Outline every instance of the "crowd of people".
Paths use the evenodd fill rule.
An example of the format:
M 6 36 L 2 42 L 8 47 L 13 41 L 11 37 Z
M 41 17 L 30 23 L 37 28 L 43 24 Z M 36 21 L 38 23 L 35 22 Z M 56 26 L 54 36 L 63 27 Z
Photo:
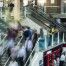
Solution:
M 27 26 L 19 26 L 21 27 L 17 29 L 9 28 L 8 30 L 7 41 L 8 39 L 7 46 L 7 53 L 10 58 L 11 56 L 11 62 L 10 60 L 9 66 L 24 66 L 24 65 L 28 58 L 31 52 L 35 46 L 36 42 L 38 38 L 37 30 L 34 30 Z M 23 38 L 21 41 L 20 45 L 17 45 L 15 46 L 16 39 L 18 35 L 18 33 L 19 35 L 21 31 Z M 21 36 L 20 37 L 21 39 Z
M 58 57 L 54 59 L 54 64 L 53 62 L 54 66 L 66 66 L 66 59 L 65 52 L 63 52 L 60 57 Z

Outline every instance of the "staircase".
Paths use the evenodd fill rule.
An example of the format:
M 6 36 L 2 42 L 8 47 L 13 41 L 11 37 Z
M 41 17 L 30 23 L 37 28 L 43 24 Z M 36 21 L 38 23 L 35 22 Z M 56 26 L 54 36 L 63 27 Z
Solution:
M 11 60 L 10 57 L 8 57 L 7 53 L 6 53 L 3 55 L 3 59 L 2 60 L 3 60 L 2 64 L 3 66 L 8 66 Z M 19 41 L 17 41 L 16 45 L 19 45 L 22 46 L 21 40 L 23 39 L 23 37 L 21 37 L 20 39 L 18 37 Z M 7 51 L 6 51 L 7 52 Z

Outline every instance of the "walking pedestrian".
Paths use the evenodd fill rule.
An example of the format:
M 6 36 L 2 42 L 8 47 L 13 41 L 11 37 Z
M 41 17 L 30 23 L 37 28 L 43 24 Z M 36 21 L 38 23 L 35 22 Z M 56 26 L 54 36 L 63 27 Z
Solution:
M 60 58 L 60 65 L 58 66 L 64 66 L 65 58 L 65 53 L 62 53 L 61 57 Z

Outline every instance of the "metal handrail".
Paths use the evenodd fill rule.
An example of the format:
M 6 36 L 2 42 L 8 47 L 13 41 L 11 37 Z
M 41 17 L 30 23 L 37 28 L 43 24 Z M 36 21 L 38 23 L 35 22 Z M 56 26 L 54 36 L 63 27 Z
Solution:
M 23 35 L 17 44 L 18 47 L 20 43 L 23 38 Z M 10 57 L 9 57 L 4 66 L 8 66 L 7 65 L 10 59 Z
M 41 52 L 45 52 L 53 48 L 62 44 L 65 44 L 63 42 L 56 45 L 52 45 L 54 46 L 49 47 Z M 36 44 L 30 55 L 27 60 L 24 66 L 26 66 L 32 55 L 32 54 L 34 51 L 36 47 L 37 43 Z

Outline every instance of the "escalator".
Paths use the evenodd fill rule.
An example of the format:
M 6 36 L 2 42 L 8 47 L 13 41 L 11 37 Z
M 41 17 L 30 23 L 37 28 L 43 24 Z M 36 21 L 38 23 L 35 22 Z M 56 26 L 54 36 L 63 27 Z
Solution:
M 47 30 L 50 30 L 50 26 L 49 26 L 45 24 L 44 21 L 46 22 L 45 20 L 43 20 L 43 17 L 40 16 L 39 14 L 36 14 L 36 12 L 35 11 L 31 11 L 31 9 L 29 7 L 27 7 L 27 12 L 28 12 L 27 17 L 34 21 L 34 22 L 36 22 L 37 24 L 43 27 Z M 42 18 L 42 19 L 41 19 Z
M 65 31 L 66 27 L 65 29 L 61 24 L 57 23 L 57 21 L 53 18 L 49 17 L 49 15 L 44 13 L 40 8 L 40 10 L 38 9 L 36 10 L 35 8 L 28 6 L 25 8 L 28 10 L 26 11 L 31 13 L 27 14 L 27 18 L 28 17 L 40 25 L 42 25 L 42 24 L 49 28 L 50 27 L 56 27 L 57 29 L 61 31 Z M 47 22 L 49 25 L 48 27 L 46 24 Z
M 7 63 L 6 62 L 10 60 L 10 58 L 7 53 L 7 47 L 4 48 L 4 53 L 2 54 L 0 62 L 1 62 L 0 65 L 3 66 Z M 16 40 L 15 47 L 18 43 L 19 44 L 21 38 L 17 38 Z M 7 43 L 7 42 L 6 41 L 6 43 Z
M 11 58 L 9 57 L 4 61 L 6 62 L 2 62 L 2 66 L 8 66 L 11 60 Z M 23 38 L 22 36 L 16 45 L 18 46 L 18 45 L 22 46 L 21 40 L 22 42 Z M 5 55 L 4 57 L 3 61 L 5 59 Z M 7 53 L 3 54 L 6 55 L 6 54 Z

